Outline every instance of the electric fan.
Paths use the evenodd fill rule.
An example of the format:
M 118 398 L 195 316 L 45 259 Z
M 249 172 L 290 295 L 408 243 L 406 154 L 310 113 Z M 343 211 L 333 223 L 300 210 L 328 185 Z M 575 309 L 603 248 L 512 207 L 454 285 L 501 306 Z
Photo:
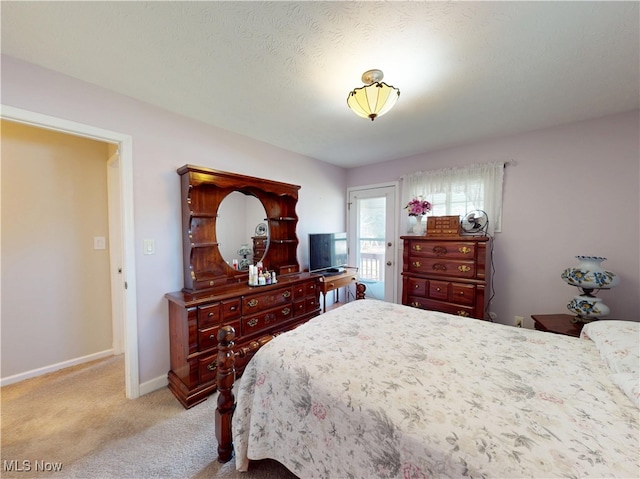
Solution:
M 476 235 L 485 235 L 487 231 L 489 222 L 486 212 L 479 210 L 474 210 L 464 215 L 461 220 L 461 228 L 464 233 Z

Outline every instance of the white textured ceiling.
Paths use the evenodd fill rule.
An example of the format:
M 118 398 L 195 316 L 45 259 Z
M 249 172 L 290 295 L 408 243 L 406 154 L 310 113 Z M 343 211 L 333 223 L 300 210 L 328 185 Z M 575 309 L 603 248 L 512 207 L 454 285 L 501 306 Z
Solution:
M 2 2 L 2 53 L 75 77 L 207 123 L 334 164 L 351 167 L 414 155 L 476 140 L 546 127 L 638 108 L 640 95 L 639 2 L 106 2 Z M 384 71 L 384 81 L 399 88 L 402 95 L 393 110 L 373 122 L 355 116 L 346 105 L 347 92 L 361 85 L 361 73 L 374 67 Z

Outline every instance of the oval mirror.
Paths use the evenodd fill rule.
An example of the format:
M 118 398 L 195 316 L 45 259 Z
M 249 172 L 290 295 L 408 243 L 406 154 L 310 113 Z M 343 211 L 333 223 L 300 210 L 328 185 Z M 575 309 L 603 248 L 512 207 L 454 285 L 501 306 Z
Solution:
M 258 238 L 257 243 L 261 244 L 256 249 L 257 253 L 254 258 L 254 237 L 256 237 L 256 229 L 258 225 L 266 224 L 266 212 L 261 202 L 254 196 L 237 191 L 234 191 L 226 196 L 221 202 L 218 211 L 218 216 L 216 222 L 216 235 L 221 256 L 230 267 L 243 271 L 248 270 L 248 266 L 262 260 L 265 250 L 262 246 L 267 238 Z

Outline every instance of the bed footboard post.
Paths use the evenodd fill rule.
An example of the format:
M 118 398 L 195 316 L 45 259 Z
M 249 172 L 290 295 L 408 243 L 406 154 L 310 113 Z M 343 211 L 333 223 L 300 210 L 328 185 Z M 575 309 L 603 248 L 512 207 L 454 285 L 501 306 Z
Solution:
M 231 459 L 233 452 L 233 445 L 231 425 L 232 423 L 232 417 L 235 407 L 235 398 L 232 391 L 235 378 L 235 358 L 233 349 L 234 347 L 235 331 L 233 327 L 229 326 L 224 326 L 219 330 L 218 335 L 217 378 L 217 388 L 219 393 L 217 400 L 217 407 L 215 415 L 215 429 L 218 446 L 218 462 L 227 462 Z

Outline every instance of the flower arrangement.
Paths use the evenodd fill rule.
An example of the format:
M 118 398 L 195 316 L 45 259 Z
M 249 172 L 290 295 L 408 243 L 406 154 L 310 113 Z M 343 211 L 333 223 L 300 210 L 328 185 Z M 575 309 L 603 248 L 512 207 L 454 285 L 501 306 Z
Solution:
M 408 210 L 408 216 L 420 216 L 425 215 L 432 210 L 432 204 L 425 200 L 418 198 L 413 198 L 404 208 Z

